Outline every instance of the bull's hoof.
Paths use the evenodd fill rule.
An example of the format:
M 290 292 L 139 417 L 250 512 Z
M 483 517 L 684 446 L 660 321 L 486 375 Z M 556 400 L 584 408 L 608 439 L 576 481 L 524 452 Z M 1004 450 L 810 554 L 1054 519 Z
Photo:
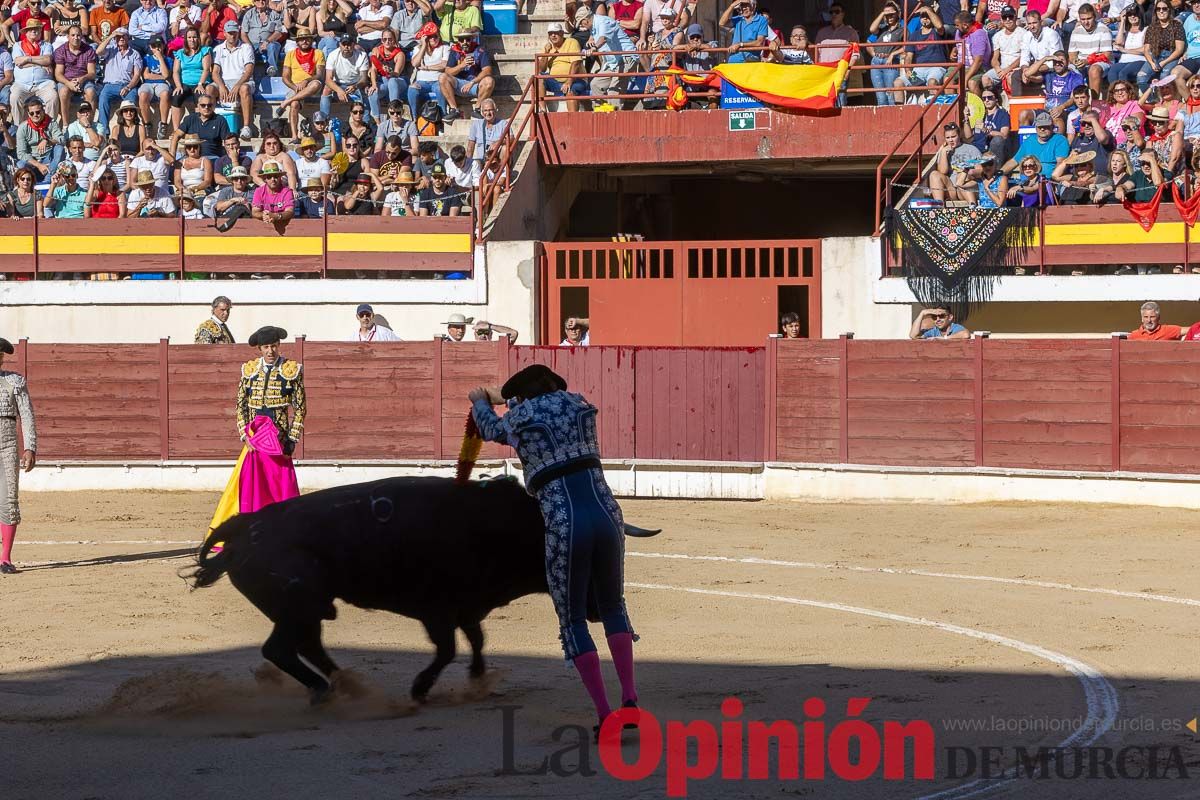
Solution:
M 326 685 L 325 687 L 313 689 L 310 689 L 310 706 L 315 707 L 323 705 L 332 700 L 334 693 L 332 686 Z
M 417 703 L 423 705 L 428 703 L 428 691 L 420 691 L 414 688 L 411 693 L 412 699 Z
M 483 677 L 486 673 L 486 664 L 482 662 L 476 664 L 472 663 L 469 668 L 469 675 L 472 680 L 477 680 Z

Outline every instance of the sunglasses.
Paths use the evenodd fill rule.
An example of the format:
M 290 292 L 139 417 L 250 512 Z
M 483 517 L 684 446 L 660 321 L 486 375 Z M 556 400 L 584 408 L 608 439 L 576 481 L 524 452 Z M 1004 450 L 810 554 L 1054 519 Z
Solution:
M 1055 66 L 1065 66 L 1067 62 L 1062 60 L 1055 60 L 1051 63 Z
M 351 112 L 353 114 L 360 114 L 364 113 L 364 109 L 360 108 L 356 108 L 358 109 L 352 109 Z
M 361 319 L 364 318 L 368 318 L 372 316 L 373 316 L 372 312 L 362 312 L 357 315 L 357 317 Z
M 1124 86 L 1118 86 L 1113 88 L 1113 93 L 1129 93 L 1129 88 Z
M 202 103 L 197 105 L 198 108 L 212 108 L 214 104 L 208 103 Z
M 991 94 L 987 95 L 982 95 L 982 99 L 985 101 L 990 100 L 995 100 L 997 99 L 995 95 L 989 95 Z
M 1028 163 L 1022 165 L 1022 169 L 1029 170 L 1035 170 L 1039 168 L 1036 164 Z

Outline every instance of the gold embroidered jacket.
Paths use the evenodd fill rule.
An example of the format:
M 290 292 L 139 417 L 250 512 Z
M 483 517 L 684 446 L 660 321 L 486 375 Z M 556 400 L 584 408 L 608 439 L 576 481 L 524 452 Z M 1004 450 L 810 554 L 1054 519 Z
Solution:
M 285 360 L 281 357 L 275 364 L 266 365 L 261 357 L 243 363 L 236 404 L 237 429 L 240 437 L 245 427 L 255 416 L 264 415 L 271 417 L 280 431 L 285 433 L 291 441 L 296 442 L 300 438 L 306 413 L 306 401 L 301 364 L 293 360 Z M 294 410 L 289 424 L 288 416 L 288 406 Z
M 201 323 L 198 327 L 195 334 L 194 343 L 201 344 L 236 343 L 228 327 L 217 323 L 214 319 L 210 318 Z

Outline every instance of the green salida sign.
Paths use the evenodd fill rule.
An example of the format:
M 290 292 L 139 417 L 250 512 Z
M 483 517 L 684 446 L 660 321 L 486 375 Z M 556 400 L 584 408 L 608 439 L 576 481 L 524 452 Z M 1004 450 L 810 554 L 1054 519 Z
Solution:
M 754 111 L 730 111 L 728 123 L 730 132 L 739 131 L 753 131 L 756 127 L 756 115 Z

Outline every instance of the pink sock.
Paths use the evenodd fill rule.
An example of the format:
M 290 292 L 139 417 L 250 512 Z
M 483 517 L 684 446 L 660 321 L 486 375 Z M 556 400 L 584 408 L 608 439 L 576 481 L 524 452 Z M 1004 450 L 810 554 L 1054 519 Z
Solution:
M 573 661 L 574 665 L 579 673 L 582 681 L 595 706 L 599 720 L 603 721 L 611 712 L 607 697 L 598 654 L 595 650 L 576 657 Z
M 607 637 L 609 647 L 619 679 L 621 687 L 622 703 L 637 700 L 637 694 L 634 675 L 633 646 L 633 638 L 631 633 L 619 633 Z
M 0 524 L 0 540 L 2 540 L 2 547 L 0 547 L 0 563 L 6 563 L 11 561 L 11 553 L 15 537 L 16 529 L 17 525 Z

